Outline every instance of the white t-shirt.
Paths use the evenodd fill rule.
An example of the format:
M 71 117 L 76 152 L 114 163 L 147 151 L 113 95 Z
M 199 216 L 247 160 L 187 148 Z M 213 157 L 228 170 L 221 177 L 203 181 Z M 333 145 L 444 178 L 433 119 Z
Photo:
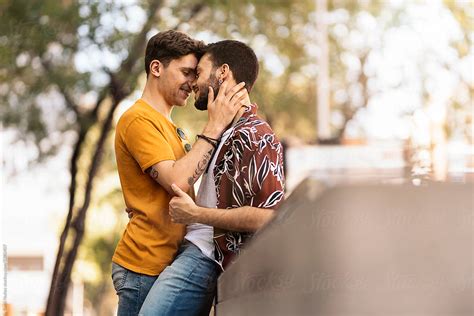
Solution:
M 216 208 L 217 204 L 217 198 L 213 171 L 217 158 L 222 147 L 232 131 L 232 127 L 223 133 L 221 140 L 212 160 L 209 164 L 207 173 L 203 174 L 200 186 L 196 198 L 196 204 L 203 207 L 212 208 Z M 187 232 L 184 238 L 195 245 L 201 250 L 203 254 L 212 259 L 215 260 L 214 253 L 214 246 L 213 237 L 214 231 L 212 226 L 196 223 L 187 225 Z

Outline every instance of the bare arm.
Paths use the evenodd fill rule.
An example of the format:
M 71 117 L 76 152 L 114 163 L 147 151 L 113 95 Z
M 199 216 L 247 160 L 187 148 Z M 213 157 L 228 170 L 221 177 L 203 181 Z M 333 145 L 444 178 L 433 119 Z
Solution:
M 186 191 L 190 189 L 200 176 L 205 170 L 214 150 L 212 146 L 206 142 L 199 139 L 194 145 L 192 150 L 182 158 L 176 161 L 169 160 L 160 162 L 154 165 L 147 170 L 148 174 L 171 194 L 173 194 L 171 187 L 171 183 L 176 183 L 181 188 Z
M 171 183 L 176 183 L 179 187 L 185 191 L 189 190 L 205 170 L 214 150 L 214 146 L 202 139 L 198 139 L 191 150 L 183 157 L 175 161 L 169 160 L 160 162 L 154 165 L 147 170 L 148 174 L 172 195 Z M 224 81 L 215 100 L 212 88 L 209 89 L 208 105 L 209 119 L 204 129 L 202 134 L 212 138 L 218 139 L 224 130 L 230 123 L 241 106 L 241 101 L 246 95 L 246 90 L 243 89 L 244 83 L 237 84 L 231 89 L 227 89 L 228 82 Z
M 274 215 L 274 211 L 270 209 L 257 208 L 249 206 L 245 206 L 229 210 L 208 208 L 197 206 L 191 198 L 184 192 L 174 185 L 172 187 L 176 195 L 170 202 L 169 206 L 170 216 L 174 222 L 185 224 L 194 223 L 201 223 L 219 228 L 233 231 L 254 232 L 261 228 L 272 219 Z
M 215 227 L 232 231 L 250 232 L 254 232 L 260 229 L 273 218 L 274 211 L 270 209 L 265 209 L 246 206 L 235 208 L 231 210 L 217 209 L 213 209 L 196 206 L 196 208 L 193 212 L 194 216 L 190 223 L 195 222 L 201 223 Z

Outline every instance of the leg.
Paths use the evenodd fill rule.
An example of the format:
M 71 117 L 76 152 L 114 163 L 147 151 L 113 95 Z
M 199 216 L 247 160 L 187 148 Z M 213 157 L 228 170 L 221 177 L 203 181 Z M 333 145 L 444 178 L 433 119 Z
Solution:
M 208 316 L 211 308 L 217 281 L 218 273 L 218 265 L 213 261 L 204 255 L 196 246 L 191 243 L 186 243 L 182 247 L 176 259 L 158 277 L 143 304 L 139 315 L 158 315 L 162 316 L 173 315 L 204 315 Z
M 150 276 L 133 272 L 115 263 L 112 263 L 112 276 L 114 287 L 119 297 L 118 316 L 135 316 L 137 315 L 150 289 L 157 278 L 156 276 Z

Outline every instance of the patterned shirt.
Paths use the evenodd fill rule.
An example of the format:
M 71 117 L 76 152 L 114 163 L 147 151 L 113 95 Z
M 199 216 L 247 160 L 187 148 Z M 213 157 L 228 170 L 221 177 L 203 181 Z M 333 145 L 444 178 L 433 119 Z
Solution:
M 256 104 L 251 104 L 232 128 L 231 133 L 223 145 L 218 155 L 214 169 L 214 177 L 216 186 L 217 202 L 217 208 L 229 210 L 243 206 L 248 206 L 271 209 L 276 209 L 284 199 L 283 147 L 268 124 L 256 115 L 257 109 Z M 225 268 L 232 260 L 234 256 L 240 253 L 241 247 L 254 234 L 250 233 L 227 231 L 215 228 L 216 258 Z

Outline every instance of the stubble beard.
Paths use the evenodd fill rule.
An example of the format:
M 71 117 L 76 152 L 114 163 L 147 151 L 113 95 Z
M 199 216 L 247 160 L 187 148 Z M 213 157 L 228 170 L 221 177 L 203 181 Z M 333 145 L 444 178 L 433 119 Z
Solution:
M 199 87 L 199 98 L 196 99 L 194 105 L 198 110 L 203 111 L 207 110 L 208 100 L 209 87 L 210 85 L 213 89 L 214 93 L 214 97 L 216 97 L 219 91 L 220 85 L 219 87 L 218 81 L 215 75 L 211 74 L 207 83 L 201 87 Z

